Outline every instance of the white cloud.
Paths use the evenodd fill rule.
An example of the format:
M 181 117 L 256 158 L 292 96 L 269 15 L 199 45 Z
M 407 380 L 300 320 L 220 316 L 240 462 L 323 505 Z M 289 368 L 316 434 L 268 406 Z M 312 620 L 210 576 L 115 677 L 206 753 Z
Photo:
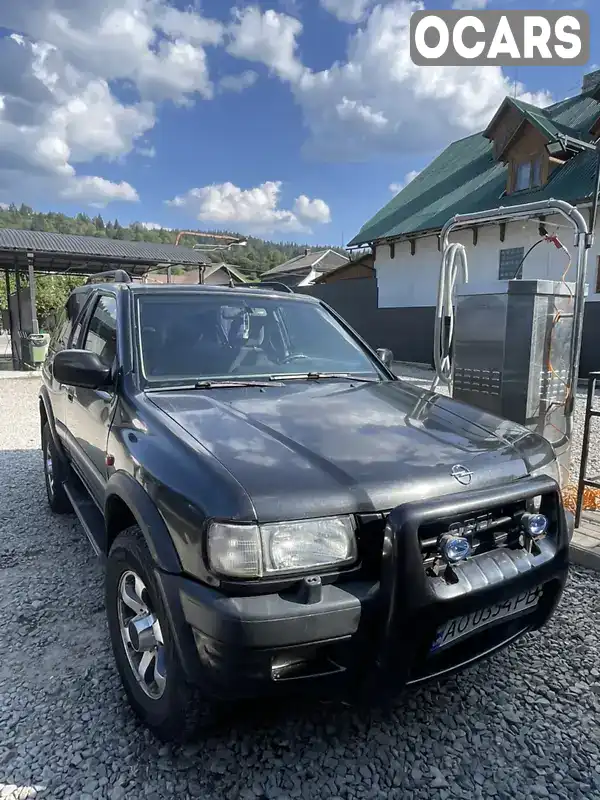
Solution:
M 259 186 L 249 189 L 243 189 L 229 182 L 192 189 L 168 202 L 169 205 L 185 210 L 194 216 L 198 221 L 229 225 L 234 225 L 241 230 L 260 232 L 275 231 L 308 231 L 307 223 L 328 223 L 331 218 L 329 207 L 320 199 L 311 200 L 303 195 L 296 199 L 293 211 L 280 208 L 281 181 L 267 181 Z
M 308 222 L 312 222 L 320 224 L 326 224 L 331 222 L 331 212 L 329 207 L 323 200 L 319 199 L 310 200 L 306 195 L 301 195 L 296 200 L 294 204 L 294 212 L 299 219 Z
M 165 230 L 170 231 L 173 229 L 168 227 L 164 226 L 159 223 L 151 222 L 139 222 L 138 224 L 143 228 L 150 231 L 159 230 Z
M 345 61 L 336 62 L 328 69 L 317 72 L 305 68 L 297 57 L 297 40 L 303 30 L 301 24 L 288 16 L 272 11 L 262 14 L 255 6 L 238 13 L 244 32 L 244 46 L 236 48 L 234 53 L 265 64 L 278 76 L 289 83 L 310 133 L 304 151 L 312 156 L 334 160 L 368 160 L 380 154 L 427 152 L 438 150 L 449 142 L 484 128 L 507 94 L 512 94 L 513 88 L 499 67 L 418 67 L 410 60 L 409 25 L 412 12 L 423 8 L 423 3 L 396 0 L 375 6 L 362 26 L 349 37 Z M 531 95 L 518 84 L 517 92 L 525 101 L 547 106 L 551 99 L 547 92 Z M 286 36 L 274 37 L 270 49 L 265 46 L 265 30 L 286 31 Z
M 341 21 L 351 23 L 358 23 L 365 17 L 366 13 L 378 0 L 320 0 L 323 7 L 335 16 Z
M 300 79 L 305 70 L 296 54 L 297 44 L 296 40 L 303 28 L 302 23 L 296 18 L 270 10 L 263 13 L 258 7 L 252 6 L 242 9 L 233 9 L 233 21 L 229 28 L 230 42 L 227 49 L 231 55 L 251 61 L 265 64 L 275 74 L 282 79 L 292 81 Z
M 127 182 L 114 183 L 99 177 L 90 176 L 74 177 L 60 195 L 66 199 L 77 201 L 98 207 L 104 207 L 111 201 L 134 202 L 139 201 L 139 197 L 135 189 Z
M 486 8 L 488 4 L 488 0 L 454 0 L 452 4 L 452 9 L 463 10 L 480 10 Z
M 147 158 L 154 158 L 156 155 L 156 148 L 151 145 L 146 146 L 139 146 L 136 151 L 140 156 Z
M 236 93 L 240 93 L 246 89 L 254 85 L 258 79 L 258 74 L 252 70 L 247 70 L 237 75 L 228 75 L 220 79 L 219 84 L 219 88 L 224 91 L 231 91 Z
M 180 11 L 164 0 L 105 0 L 101 3 L 89 0 L 28 0 L 27 4 L 16 0 L 0 10 L 0 25 L 20 31 L 34 39 L 46 42 L 58 48 L 68 62 L 77 69 L 108 80 L 124 79 L 133 82 L 144 99 L 155 101 L 169 98 L 183 103 L 189 94 L 197 93 L 206 97 L 212 96 L 213 88 L 208 74 L 205 47 L 220 44 L 224 28 L 219 22 L 204 18 L 196 11 Z
M 192 102 L 197 97 L 211 98 L 214 88 L 207 71 L 206 48 L 221 43 L 224 29 L 221 23 L 205 18 L 196 10 L 179 11 L 166 0 L 59 0 L 9 0 L 0 5 L 0 27 L 19 32 L 0 40 L 0 196 L 37 195 L 78 197 L 83 201 L 100 195 L 100 202 L 112 199 L 133 199 L 125 182 L 114 184 L 89 174 L 77 182 L 77 165 L 101 159 L 116 160 L 129 154 L 156 122 L 158 102 L 169 99 L 181 104 Z M 140 145 L 137 152 L 148 157 L 154 156 L 154 148 Z M 128 102 L 115 95 L 115 86 L 127 89 Z
M 108 84 L 102 80 L 94 80 L 87 83 L 79 90 L 64 98 L 64 103 L 55 108 L 49 118 L 49 126 L 60 132 L 65 141 L 69 144 L 72 160 L 79 162 L 88 161 L 99 156 L 114 159 L 131 151 L 135 141 L 155 124 L 154 107 L 148 103 L 126 106 L 119 103 L 111 93 Z
M 410 183 L 420 174 L 420 170 L 410 170 L 405 176 L 402 182 L 398 183 L 392 183 L 389 185 L 389 189 L 393 194 L 397 194 Z

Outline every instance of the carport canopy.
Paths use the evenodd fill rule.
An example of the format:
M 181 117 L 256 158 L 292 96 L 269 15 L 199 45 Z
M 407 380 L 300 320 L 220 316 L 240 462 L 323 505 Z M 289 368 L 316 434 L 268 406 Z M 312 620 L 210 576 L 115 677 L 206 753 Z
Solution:
M 33 270 L 42 273 L 92 275 L 105 271 L 123 269 L 133 276 L 141 277 L 152 269 L 180 266 L 202 266 L 208 263 L 203 253 L 189 248 L 167 244 L 159 244 L 26 230 L 0 229 L 0 267 L 21 271 Z
M 149 270 L 166 268 L 169 275 L 172 266 L 199 267 L 209 264 L 201 251 L 169 244 L 160 244 L 18 229 L 0 229 L 0 269 L 4 268 L 10 331 L 14 330 L 10 305 L 10 288 L 9 271 L 15 271 L 19 326 L 21 330 L 21 292 L 20 273 L 28 272 L 33 331 L 36 335 L 40 331 L 37 316 L 35 273 L 92 276 L 102 272 L 124 270 L 133 277 L 143 277 Z M 17 369 L 18 363 L 13 340 L 13 363 Z

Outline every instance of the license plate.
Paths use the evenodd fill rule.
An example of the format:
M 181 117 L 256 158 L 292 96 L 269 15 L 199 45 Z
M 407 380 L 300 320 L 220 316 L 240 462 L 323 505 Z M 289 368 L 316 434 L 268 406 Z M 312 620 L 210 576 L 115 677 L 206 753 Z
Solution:
M 431 652 L 435 652 L 449 645 L 481 628 L 488 626 L 499 620 L 522 612 L 536 605 L 542 593 L 542 587 L 538 586 L 531 590 L 519 594 L 500 603 L 476 610 L 467 615 L 450 620 L 438 629 L 434 642 L 431 648 Z

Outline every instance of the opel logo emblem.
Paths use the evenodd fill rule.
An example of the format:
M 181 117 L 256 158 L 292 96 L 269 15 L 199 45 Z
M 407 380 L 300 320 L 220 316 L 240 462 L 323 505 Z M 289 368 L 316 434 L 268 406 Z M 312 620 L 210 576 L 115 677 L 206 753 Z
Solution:
M 462 485 L 466 486 L 471 484 L 473 473 L 465 467 L 461 465 L 457 464 L 451 468 L 451 475 Z

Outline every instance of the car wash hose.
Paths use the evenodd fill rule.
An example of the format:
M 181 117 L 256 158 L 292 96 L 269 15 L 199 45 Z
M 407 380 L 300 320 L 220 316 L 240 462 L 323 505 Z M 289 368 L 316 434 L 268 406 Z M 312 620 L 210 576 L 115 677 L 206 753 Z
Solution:
M 454 288 L 461 272 L 464 283 L 468 282 L 468 269 L 466 249 L 461 243 L 452 243 L 445 248 L 443 253 L 440 273 L 435 317 L 434 340 L 434 362 L 436 373 L 431 389 L 435 390 L 440 383 L 449 386 L 452 378 L 451 346 L 454 332 Z M 449 328 L 446 333 L 445 324 L 446 317 L 449 321 Z

